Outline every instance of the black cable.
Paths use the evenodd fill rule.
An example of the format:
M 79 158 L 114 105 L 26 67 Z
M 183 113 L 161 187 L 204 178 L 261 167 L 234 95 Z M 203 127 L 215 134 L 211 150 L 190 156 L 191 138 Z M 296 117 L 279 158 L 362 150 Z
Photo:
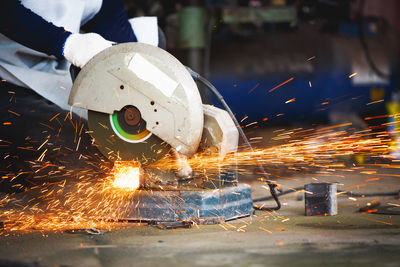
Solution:
M 280 196 L 285 195 L 290 193 L 300 191 L 298 190 L 303 190 L 304 188 L 304 186 L 300 187 L 299 187 L 288 189 L 290 190 L 283 191 L 277 194 L 277 196 Z M 272 196 L 268 196 L 266 197 L 262 197 L 253 199 L 253 202 L 258 202 L 265 201 L 273 199 L 273 197 Z
M 387 192 L 383 192 L 363 193 L 355 193 L 343 190 L 337 190 L 338 193 L 342 193 L 339 195 L 344 195 L 352 197 L 367 197 L 388 196 L 397 196 L 399 193 L 399 191 Z M 289 189 L 278 194 L 277 195 L 278 197 L 284 195 L 304 189 L 304 185 L 303 187 L 298 187 Z M 253 203 L 265 201 L 273 199 L 272 195 L 267 197 L 262 197 L 253 199 Z M 260 206 L 254 206 L 255 209 L 260 210 L 269 210 L 268 208 L 266 209 L 264 207 Z
M 186 67 L 189 72 L 194 79 L 200 82 L 204 85 L 214 94 L 224 107 L 225 109 L 231 117 L 235 124 L 242 138 L 248 147 L 251 152 L 254 152 L 253 148 L 244 132 L 241 127 L 235 116 L 221 94 L 219 92 L 210 82 L 199 74 L 188 67 Z M 277 184 L 269 179 L 269 177 L 261 163 L 257 159 L 258 165 L 257 163 L 258 168 L 263 175 L 269 187 L 271 193 L 271 197 L 276 201 L 277 206 L 272 208 L 265 208 L 271 210 L 278 210 L 281 208 L 281 204 L 279 200 L 278 196 L 276 192 Z

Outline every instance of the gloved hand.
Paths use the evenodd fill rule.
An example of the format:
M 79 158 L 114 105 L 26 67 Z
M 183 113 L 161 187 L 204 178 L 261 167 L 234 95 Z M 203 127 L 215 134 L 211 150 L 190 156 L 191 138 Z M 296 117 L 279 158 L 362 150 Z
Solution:
M 64 45 L 63 54 L 66 59 L 72 64 L 80 68 L 81 68 L 95 55 L 103 50 L 112 46 L 113 42 L 107 40 L 98 34 L 94 33 L 88 33 L 84 34 L 74 33 L 69 36 L 66 40 Z

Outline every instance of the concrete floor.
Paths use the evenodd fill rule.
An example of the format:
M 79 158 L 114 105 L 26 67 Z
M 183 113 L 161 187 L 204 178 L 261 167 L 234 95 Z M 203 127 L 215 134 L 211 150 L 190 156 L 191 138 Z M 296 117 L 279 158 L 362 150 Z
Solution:
M 338 266 L 400 266 L 400 215 L 362 214 L 358 212 L 359 206 L 378 198 L 383 205 L 400 202 L 392 197 L 349 199 L 344 196 L 339 197 L 339 215 L 329 217 L 304 217 L 304 200 L 299 201 L 293 193 L 282 197 L 283 207 L 278 213 L 272 213 L 257 211 L 255 216 L 219 225 L 195 225 L 191 229 L 169 230 L 162 230 L 155 227 L 133 225 L 100 235 L 60 233 L 44 233 L 16 234 L 0 238 L 0 266 L 31 266 L 35 262 L 40 266 L 216 266 Z M 281 180 L 282 186 L 295 187 L 315 180 L 340 182 L 342 188 L 362 184 L 356 191 L 363 192 L 396 190 L 400 188 L 400 180 L 392 178 L 363 186 L 370 176 L 366 175 L 350 175 L 336 172 L 333 176 L 303 175 L 292 176 Z M 255 197 L 264 195 L 266 191 L 259 182 L 252 182 Z M 22 261 L 28 265 L 11 265 L 8 260 L 19 260 L 18 264 Z

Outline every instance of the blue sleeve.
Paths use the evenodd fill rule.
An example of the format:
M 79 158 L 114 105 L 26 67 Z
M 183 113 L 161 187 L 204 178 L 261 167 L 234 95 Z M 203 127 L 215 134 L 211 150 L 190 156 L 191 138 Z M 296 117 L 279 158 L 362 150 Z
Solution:
M 17 42 L 32 49 L 45 53 L 49 55 L 53 55 L 60 59 L 64 58 L 62 54 L 63 46 L 67 37 L 71 34 L 62 27 L 58 27 L 51 23 L 43 19 L 43 18 L 22 5 L 19 0 L 0 0 L 0 33 Z
M 102 6 L 100 10 L 94 18 L 84 25 L 85 32 L 94 32 L 100 34 L 104 38 L 111 41 L 118 43 L 131 42 L 136 42 L 137 39 L 128 20 L 128 18 L 123 4 L 121 0 L 103 0 Z

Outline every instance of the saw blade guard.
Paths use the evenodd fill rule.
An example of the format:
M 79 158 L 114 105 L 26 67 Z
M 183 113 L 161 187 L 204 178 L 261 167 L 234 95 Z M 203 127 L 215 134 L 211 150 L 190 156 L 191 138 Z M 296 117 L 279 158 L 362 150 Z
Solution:
M 201 139 L 203 127 L 203 109 L 200 95 L 196 84 L 185 67 L 177 59 L 167 52 L 157 47 L 140 43 L 126 43 L 113 46 L 103 51 L 90 60 L 82 69 L 77 76 L 70 93 L 69 102 L 71 106 L 109 114 L 119 111 L 126 107 L 134 107 L 138 109 L 142 117 L 146 122 L 146 129 L 174 148 L 179 152 L 190 157 L 196 152 Z

